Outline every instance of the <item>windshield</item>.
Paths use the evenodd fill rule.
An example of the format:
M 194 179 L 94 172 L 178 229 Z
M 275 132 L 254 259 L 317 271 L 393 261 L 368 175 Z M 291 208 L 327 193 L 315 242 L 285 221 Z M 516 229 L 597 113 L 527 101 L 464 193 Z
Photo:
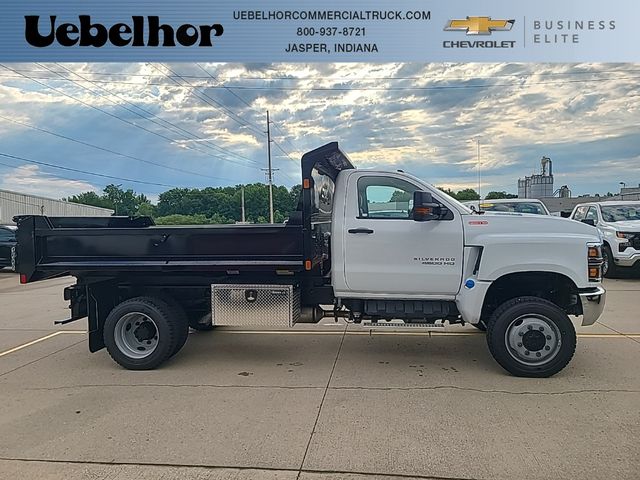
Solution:
M 602 217 L 605 222 L 614 222 L 634 220 L 640 220 L 640 204 L 631 204 L 627 205 L 601 206 Z
M 542 204 L 535 202 L 510 202 L 492 203 L 479 203 L 480 210 L 487 211 L 534 214 L 541 215 L 548 215 Z

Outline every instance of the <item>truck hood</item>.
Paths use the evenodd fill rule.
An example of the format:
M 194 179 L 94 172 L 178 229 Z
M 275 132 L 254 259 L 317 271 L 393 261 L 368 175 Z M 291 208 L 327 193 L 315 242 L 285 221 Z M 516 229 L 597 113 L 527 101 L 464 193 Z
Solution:
M 507 216 L 501 215 L 462 215 L 465 237 L 465 247 L 482 247 L 477 279 L 484 281 L 493 281 L 504 275 L 520 272 L 551 272 L 563 275 L 571 279 L 578 288 L 585 288 L 594 285 L 588 281 L 587 260 L 587 244 L 591 242 L 602 243 L 601 235 L 595 227 L 579 222 L 559 217 L 538 215 Z
M 598 241 L 600 236 L 596 228 L 586 224 L 565 218 L 554 216 L 525 214 L 505 215 L 496 215 L 487 213 L 482 215 L 463 215 L 463 223 L 466 237 L 471 238 L 488 234 L 524 235 L 544 238 L 548 236 L 569 235 L 592 237 L 592 241 Z M 640 227 L 640 221 L 637 226 Z
M 608 222 L 602 222 L 607 226 L 622 232 L 640 232 L 640 220 L 628 220 L 630 221 Z

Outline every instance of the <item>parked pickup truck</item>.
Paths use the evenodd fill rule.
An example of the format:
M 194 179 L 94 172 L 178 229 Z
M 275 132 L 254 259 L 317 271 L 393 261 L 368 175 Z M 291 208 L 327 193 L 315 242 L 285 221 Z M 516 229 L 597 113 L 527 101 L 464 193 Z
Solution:
M 462 203 L 467 206 L 472 210 L 479 212 L 497 212 L 507 214 L 523 214 L 546 215 L 550 215 L 550 213 L 544 204 L 540 200 L 534 199 L 502 199 L 475 201 L 466 201 Z
M 527 377 L 550 377 L 568 364 L 574 353 L 577 335 L 568 315 L 582 316 L 582 325 L 592 325 L 604 310 L 605 292 L 601 285 L 601 242 L 591 226 L 551 216 L 481 216 L 422 180 L 401 172 L 356 170 L 335 142 L 306 153 L 302 158 L 302 194 L 298 209 L 285 224 L 177 227 L 155 226 L 150 218 L 74 218 L 34 216 L 17 217 L 17 268 L 22 283 L 71 274 L 78 282 L 63 291 L 72 311 L 68 323 L 88 316 L 89 348 L 92 353 L 105 347 L 116 362 L 128 369 L 153 369 L 183 348 L 190 327 L 203 330 L 219 325 L 286 327 L 299 323 L 317 323 L 325 315 L 371 328 L 402 324 L 432 326 L 436 321 L 473 324 L 486 329 L 488 348 L 499 364 L 512 374 Z
M 576 205 L 570 217 L 572 219 L 595 226 L 603 237 L 603 277 L 617 277 L 623 269 L 640 266 L 640 201 L 605 201 L 601 202 L 585 203 Z

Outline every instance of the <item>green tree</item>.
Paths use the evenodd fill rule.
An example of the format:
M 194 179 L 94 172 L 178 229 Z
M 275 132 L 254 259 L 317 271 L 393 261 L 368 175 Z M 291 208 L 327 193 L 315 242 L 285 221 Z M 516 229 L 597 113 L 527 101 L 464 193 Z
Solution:
M 406 192 L 399 190 L 395 190 L 397 191 L 394 191 L 389 201 L 392 202 L 409 202 L 412 198 L 412 194 L 408 192 Z
M 146 196 L 130 190 L 124 190 L 116 185 L 110 185 L 104 189 L 104 193 L 100 195 L 94 192 L 88 192 L 71 197 L 69 201 L 114 209 L 118 215 L 150 216 L 165 224 L 187 224 L 232 223 L 241 220 L 241 191 L 244 187 L 245 197 L 246 220 L 255 223 L 265 223 L 269 221 L 269 186 L 259 183 L 242 186 L 240 185 L 223 187 L 189 188 L 174 188 L 160 194 L 157 205 L 153 206 Z M 301 189 L 301 185 L 296 185 L 290 190 L 283 186 L 273 186 L 274 214 L 274 221 L 281 224 L 297 207 Z
M 448 188 L 438 187 L 438 189 L 455 199 L 457 199 L 456 193 L 452 190 Z
M 479 200 L 480 198 L 479 194 L 473 189 L 469 188 L 465 189 L 464 189 L 457 192 L 456 197 L 459 201 Z
M 508 193 L 504 191 L 490 191 L 485 197 L 486 200 L 503 199 L 507 199 L 518 198 L 518 196 L 517 195 Z
M 144 203 L 139 206 L 137 213 L 137 215 L 142 216 L 146 216 L 154 218 L 156 215 L 155 210 L 155 206 L 153 205 L 149 202 L 150 203 Z
M 113 205 L 111 201 L 103 196 L 97 194 L 96 192 L 90 191 L 91 192 L 86 192 L 63 199 L 64 200 L 70 202 L 87 205 L 104 208 L 113 209 Z
M 143 194 L 137 194 L 131 189 L 124 190 L 118 185 L 111 184 L 104 188 L 104 197 L 108 199 L 113 204 L 116 215 L 134 216 L 139 215 L 138 211 L 142 205 L 150 204 L 148 198 Z
M 291 209 L 289 213 L 292 211 L 297 209 L 297 206 L 301 198 L 302 189 L 302 185 L 301 184 L 297 184 L 292 187 L 289 193 L 290 197 L 291 204 Z
M 124 190 L 118 185 L 110 184 L 104 188 L 102 196 L 92 192 L 85 192 L 68 198 L 67 201 L 106 208 L 113 209 L 116 215 L 136 216 L 142 214 L 147 215 L 152 206 L 147 197 L 143 194 L 137 194 L 132 189 Z M 140 213 L 141 207 L 145 213 Z

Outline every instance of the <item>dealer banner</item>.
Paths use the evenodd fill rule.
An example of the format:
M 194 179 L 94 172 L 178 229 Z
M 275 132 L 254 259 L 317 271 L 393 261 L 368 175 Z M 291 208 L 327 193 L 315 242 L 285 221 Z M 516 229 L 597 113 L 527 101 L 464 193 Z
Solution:
M 60 1 L 3 0 L 0 18 L 0 61 L 114 61 L 191 60 L 251 62 L 274 61 L 299 62 L 320 61 L 324 62 L 361 61 L 379 62 L 402 61 L 424 61 L 621 62 L 640 62 L 640 32 L 636 24 L 640 16 L 640 2 L 633 0 L 606 2 L 591 0 L 570 1 L 544 0 L 517 2 L 504 0 L 394 1 L 369 2 L 352 0 L 314 2 L 294 0 L 260 1 L 217 0 L 129 1 L 64 0 Z

